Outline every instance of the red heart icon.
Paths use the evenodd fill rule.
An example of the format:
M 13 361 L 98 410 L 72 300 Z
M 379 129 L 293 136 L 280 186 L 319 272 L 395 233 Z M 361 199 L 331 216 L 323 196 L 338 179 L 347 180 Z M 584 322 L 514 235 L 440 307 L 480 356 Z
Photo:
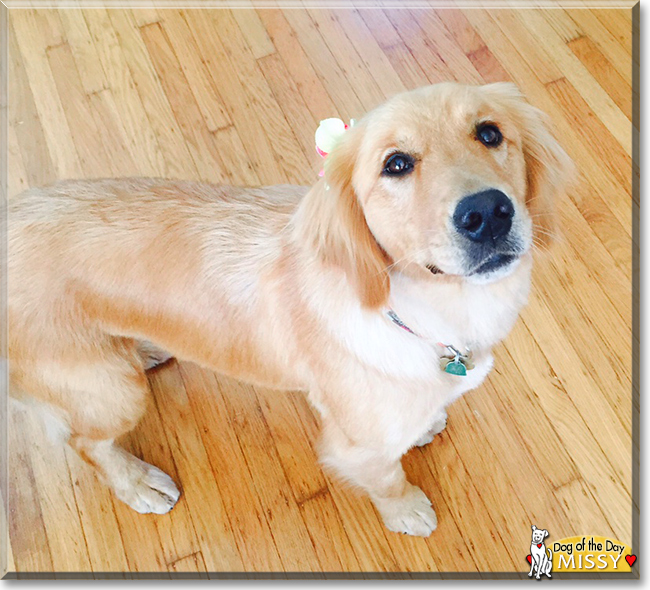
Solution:
M 536 547 L 541 548 L 542 546 L 542 544 L 540 543 L 536 545 L 538 546 Z
M 532 559 L 531 555 L 527 555 L 526 558 L 529 564 L 531 564 L 532 560 Z
M 625 558 L 627 562 L 630 567 L 635 563 L 637 559 L 636 555 L 632 554 L 633 555 L 626 555 Z

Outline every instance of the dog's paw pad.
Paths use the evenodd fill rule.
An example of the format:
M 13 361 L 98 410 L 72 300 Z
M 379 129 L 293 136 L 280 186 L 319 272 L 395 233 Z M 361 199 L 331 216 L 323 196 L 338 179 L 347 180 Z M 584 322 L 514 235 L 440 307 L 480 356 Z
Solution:
M 386 526 L 390 531 L 417 536 L 427 537 L 437 528 L 437 518 L 430 501 L 421 489 L 415 486 L 411 486 L 405 495 L 399 499 L 383 500 L 376 503 Z
M 177 502 L 180 496 L 180 492 L 171 478 L 166 474 L 157 468 L 149 465 L 148 468 L 139 481 L 130 489 L 118 494 L 118 497 L 136 511 L 143 514 L 151 513 L 158 514 L 164 514 L 170 511 Z

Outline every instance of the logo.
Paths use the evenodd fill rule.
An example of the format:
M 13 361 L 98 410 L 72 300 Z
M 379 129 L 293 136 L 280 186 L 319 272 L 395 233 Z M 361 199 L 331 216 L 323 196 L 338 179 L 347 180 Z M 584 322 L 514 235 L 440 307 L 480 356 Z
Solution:
M 566 538 L 551 542 L 547 539 L 549 535 L 548 531 L 532 525 L 532 535 L 530 553 L 526 558 L 530 566 L 529 577 L 539 580 L 544 576 L 552 579 L 552 572 L 613 572 L 630 573 L 637 560 L 630 547 L 614 539 L 600 536 L 589 535 Z
M 551 573 L 553 565 L 553 555 L 550 549 L 546 548 L 544 540 L 549 534 L 546 529 L 539 529 L 534 525 L 532 525 L 532 540 L 530 550 L 530 554 L 526 557 L 531 566 L 528 576 L 531 577 L 535 574 L 536 579 L 540 580 L 542 575 L 546 575 L 549 579 L 552 577 Z

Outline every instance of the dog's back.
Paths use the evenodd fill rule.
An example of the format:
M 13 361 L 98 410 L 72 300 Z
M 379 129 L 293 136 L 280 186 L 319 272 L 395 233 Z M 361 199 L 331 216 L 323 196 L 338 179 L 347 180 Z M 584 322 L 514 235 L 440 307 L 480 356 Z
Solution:
M 195 317 L 200 328 L 212 322 L 224 330 L 243 313 L 252 313 L 256 304 L 252 281 L 260 280 L 281 247 L 281 235 L 306 188 L 285 186 L 248 189 L 191 182 L 140 178 L 130 179 L 62 182 L 43 189 L 32 189 L 12 199 L 9 206 L 9 352 L 12 363 L 12 386 L 43 372 L 34 366 L 60 365 L 64 359 L 97 347 L 104 338 L 128 337 L 153 339 L 166 348 L 185 348 L 179 338 L 192 338 L 195 332 L 186 324 L 194 315 L 191 308 L 215 310 L 213 317 Z M 210 350 L 215 343 L 200 341 L 189 345 Z M 182 316 L 185 330 L 180 330 L 176 319 Z M 26 383 L 24 388 L 35 390 L 35 383 Z M 211 330 L 199 329 L 200 334 L 210 334 Z

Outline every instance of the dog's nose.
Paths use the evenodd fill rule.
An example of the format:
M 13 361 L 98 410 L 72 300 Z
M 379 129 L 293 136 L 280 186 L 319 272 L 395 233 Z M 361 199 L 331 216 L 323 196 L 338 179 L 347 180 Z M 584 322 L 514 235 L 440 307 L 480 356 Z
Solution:
M 463 198 L 458 204 L 453 215 L 453 222 L 458 232 L 472 241 L 479 243 L 494 242 L 507 235 L 510 230 L 514 213 L 514 207 L 512 201 L 501 191 L 494 189 L 490 189 Z

